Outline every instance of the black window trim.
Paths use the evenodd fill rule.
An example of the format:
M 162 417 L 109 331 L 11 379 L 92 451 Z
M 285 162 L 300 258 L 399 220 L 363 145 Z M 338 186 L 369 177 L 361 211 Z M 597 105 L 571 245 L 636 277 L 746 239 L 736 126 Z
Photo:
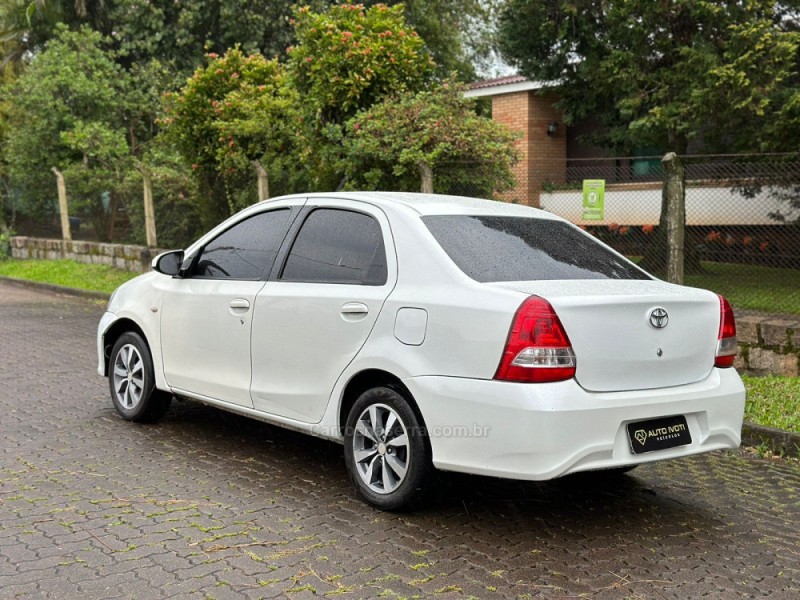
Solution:
M 192 258 L 191 263 L 187 270 L 187 274 L 184 279 L 196 280 L 229 281 L 267 281 L 269 275 L 273 270 L 275 264 L 280 256 L 281 251 L 285 245 L 290 232 L 292 231 L 303 209 L 303 205 L 288 205 L 273 207 L 267 207 L 263 210 L 254 212 L 237 221 L 218 233 L 200 247 Z M 278 245 L 278 251 L 272 264 L 264 268 L 258 277 L 248 278 L 232 277 L 228 278 L 222 277 L 201 276 L 192 274 L 201 256 L 208 245 L 233 228 L 246 221 L 268 212 L 275 212 L 288 209 L 290 211 L 289 220 L 289 225 L 284 232 L 283 237 Z
M 377 217 L 369 212 L 356 207 L 326 204 L 315 204 L 310 206 L 306 205 L 302 207 L 294 221 L 289 233 L 284 240 L 284 243 L 278 253 L 268 280 L 283 283 L 299 283 L 321 285 L 342 285 L 376 287 L 382 287 L 390 283 L 388 253 L 384 228 Z M 377 224 L 381 233 L 383 244 L 387 270 L 387 280 L 382 284 L 347 283 L 335 282 L 286 280 L 282 277 L 288 258 L 296 242 L 299 233 L 305 223 L 314 211 L 322 209 L 331 210 L 337 210 L 356 213 L 372 218 Z

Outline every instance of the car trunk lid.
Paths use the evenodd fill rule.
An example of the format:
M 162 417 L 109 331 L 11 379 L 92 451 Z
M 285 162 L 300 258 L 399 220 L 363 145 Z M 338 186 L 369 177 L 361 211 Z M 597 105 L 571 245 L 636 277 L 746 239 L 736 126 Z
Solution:
M 550 302 L 565 328 L 577 360 L 575 379 L 585 390 L 601 392 L 650 389 L 682 385 L 702 380 L 708 376 L 714 364 L 720 315 L 719 298 L 711 292 L 678 286 L 655 280 L 565 280 L 492 283 L 491 285 L 540 296 Z

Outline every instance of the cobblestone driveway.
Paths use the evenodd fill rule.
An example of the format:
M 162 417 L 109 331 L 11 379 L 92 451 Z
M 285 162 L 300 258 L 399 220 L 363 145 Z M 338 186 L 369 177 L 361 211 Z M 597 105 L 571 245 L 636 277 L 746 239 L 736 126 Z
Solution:
M 347 479 L 339 447 L 188 402 L 177 403 L 161 424 L 137 426 L 117 418 L 107 397 L 106 382 L 95 375 L 94 329 L 102 309 L 97 303 L 0 284 L 0 598 L 302 598 L 338 594 L 348 597 L 525 598 L 537 597 L 678 598 L 800 597 L 800 468 L 794 463 L 765 461 L 726 452 L 642 468 L 620 479 L 575 477 L 545 484 L 524 484 L 461 476 L 446 477 L 444 498 L 426 511 L 402 515 L 377 512 L 355 499 Z

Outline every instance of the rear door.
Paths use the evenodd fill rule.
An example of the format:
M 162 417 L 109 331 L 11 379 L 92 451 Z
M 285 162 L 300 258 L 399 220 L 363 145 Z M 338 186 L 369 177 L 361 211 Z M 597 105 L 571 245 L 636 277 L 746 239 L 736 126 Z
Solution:
M 396 281 L 396 260 L 388 221 L 381 210 L 369 204 L 353 201 L 315 199 L 309 201 L 298 232 L 286 254 L 273 271 L 273 277 L 256 296 L 252 349 L 253 370 L 251 393 L 255 409 L 308 423 L 315 423 L 321 419 L 336 381 L 367 340 L 383 305 Z
M 266 275 L 272 267 L 278 250 L 299 208 L 284 206 L 256 214 L 234 224 L 207 243 L 198 253 L 188 274 L 183 278 L 174 278 L 165 282 L 161 322 L 161 340 L 164 370 L 168 384 L 178 392 L 186 392 L 252 408 L 249 390 L 251 374 L 250 339 L 256 295 L 264 285 Z

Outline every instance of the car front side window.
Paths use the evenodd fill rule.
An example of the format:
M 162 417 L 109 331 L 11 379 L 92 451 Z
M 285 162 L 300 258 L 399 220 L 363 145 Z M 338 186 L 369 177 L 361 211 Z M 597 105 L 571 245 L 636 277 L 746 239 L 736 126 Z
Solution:
M 260 213 L 236 224 L 216 237 L 203 248 L 191 272 L 191 278 L 202 278 L 242 280 L 256 280 L 261 278 L 273 265 L 279 248 L 290 224 L 292 211 L 288 208 L 284 208 Z

